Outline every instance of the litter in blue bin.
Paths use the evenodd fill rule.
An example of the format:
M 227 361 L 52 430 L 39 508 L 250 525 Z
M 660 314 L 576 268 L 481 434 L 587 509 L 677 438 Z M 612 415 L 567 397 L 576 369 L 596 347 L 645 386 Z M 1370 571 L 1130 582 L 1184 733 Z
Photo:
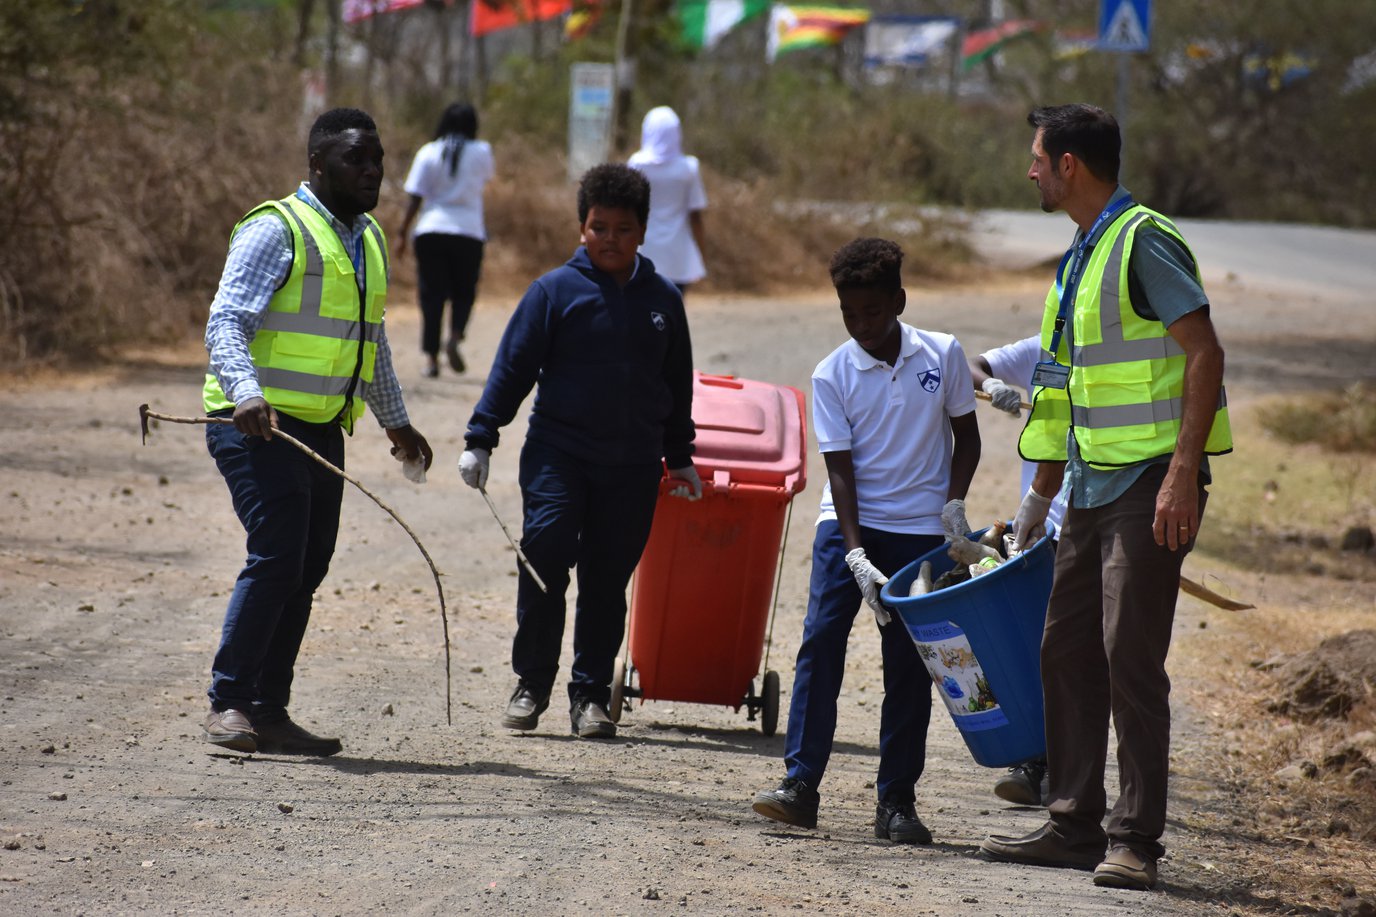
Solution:
M 955 724 L 978 764 L 990 767 L 1005 767 L 1044 756 L 1045 748 L 1039 653 L 1054 559 L 1054 542 L 1048 537 L 986 573 L 925 594 L 908 595 L 925 561 L 936 580 L 956 566 L 944 545 L 903 567 L 881 590 L 882 600 L 906 626 Z

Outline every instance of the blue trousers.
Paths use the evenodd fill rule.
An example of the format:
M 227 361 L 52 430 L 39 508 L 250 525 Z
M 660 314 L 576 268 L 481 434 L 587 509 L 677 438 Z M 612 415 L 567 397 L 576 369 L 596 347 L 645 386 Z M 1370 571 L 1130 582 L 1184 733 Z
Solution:
M 230 425 L 211 425 L 206 428 L 207 446 L 227 484 L 236 513 L 246 532 L 246 560 L 229 601 L 208 693 L 213 710 L 238 709 L 261 721 L 286 717 L 295 662 L 310 615 L 313 595 L 326 575 L 335 548 L 344 481 L 281 438 L 246 437 Z M 344 466 L 343 432 L 337 423 L 308 424 L 278 413 L 280 427 L 338 467 Z
M 512 666 L 519 679 L 539 696 L 548 695 L 556 678 L 566 615 L 566 593 L 572 568 L 577 567 L 578 592 L 575 615 L 572 665 L 568 690 L 570 700 L 588 699 L 604 706 L 609 702 L 612 673 L 625 628 L 627 585 L 648 540 L 663 469 L 659 462 L 624 466 L 597 466 L 543 443 L 526 441 L 520 458 L 520 480 L 524 508 L 522 549 L 549 589 L 545 594 L 522 568 L 519 572 L 517 602 L 517 631 L 513 643 Z
M 844 675 L 847 640 L 858 611 L 867 605 L 844 559 L 847 552 L 837 521 L 819 523 L 814 540 L 808 608 L 796 664 L 784 752 L 788 776 L 798 778 L 816 789 L 820 784 L 830 757 L 837 719 L 837 703 Z M 876 787 L 879 800 L 888 803 L 911 802 L 925 765 L 925 744 L 931 709 L 931 680 L 908 633 L 897 617 L 880 629 L 885 693 L 880 720 L 880 761 Z M 861 542 L 871 563 L 888 576 L 943 542 L 942 536 L 897 534 L 861 527 Z

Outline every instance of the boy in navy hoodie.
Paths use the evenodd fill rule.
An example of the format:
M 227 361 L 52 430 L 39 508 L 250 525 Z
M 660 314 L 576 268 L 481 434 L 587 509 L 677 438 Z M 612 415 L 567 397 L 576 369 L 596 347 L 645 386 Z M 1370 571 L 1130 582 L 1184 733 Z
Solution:
M 625 588 L 647 542 L 663 470 L 682 482 L 672 493 L 692 499 L 701 497 L 701 483 L 691 461 L 695 431 L 691 417 L 692 361 L 689 334 L 681 295 L 637 250 L 645 236 L 650 190 L 646 178 L 626 165 L 604 164 L 591 169 L 581 178 L 577 200 L 582 245 L 566 264 L 533 282 L 508 323 L 481 397 L 468 424 L 459 472 L 469 486 L 483 490 L 500 428 L 511 421 L 531 388 L 539 384 L 520 461 L 519 479 L 523 498 L 523 551 L 549 590 L 544 593 L 525 570 L 518 570 L 517 627 L 511 659 L 518 681 L 501 722 L 508 729 L 533 730 L 548 705 L 557 672 L 566 614 L 565 594 L 573 567 L 577 566 L 578 584 L 569 693 L 572 732 L 580 737 L 612 737 L 617 730 L 607 713 L 614 662 L 625 631 Z

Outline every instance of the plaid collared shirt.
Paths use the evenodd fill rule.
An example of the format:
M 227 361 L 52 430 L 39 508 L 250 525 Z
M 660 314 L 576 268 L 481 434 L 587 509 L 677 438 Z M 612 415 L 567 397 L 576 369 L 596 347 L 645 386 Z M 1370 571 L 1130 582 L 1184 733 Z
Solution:
M 236 404 L 263 394 L 248 347 L 262 325 L 272 296 L 288 277 L 295 257 L 291 231 L 273 214 L 266 214 L 245 224 L 232 238 L 217 293 L 211 306 L 205 334 L 211 372 L 215 374 L 227 398 Z M 383 428 L 394 429 L 410 424 L 394 368 L 384 324 L 378 336 L 373 380 L 365 400 Z M 360 215 L 349 228 L 332 215 L 303 182 L 296 195 L 326 218 L 338 234 L 355 265 L 364 263 L 361 250 L 368 220 Z

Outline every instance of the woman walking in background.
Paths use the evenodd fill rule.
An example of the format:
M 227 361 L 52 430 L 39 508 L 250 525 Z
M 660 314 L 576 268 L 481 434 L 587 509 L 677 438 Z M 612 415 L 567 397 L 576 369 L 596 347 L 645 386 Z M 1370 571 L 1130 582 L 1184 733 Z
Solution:
M 682 154 L 682 128 L 678 115 L 669 106 L 659 106 L 650 110 L 643 118 L 641 148 L 629 158 L 628 164 L 645 174 L 651 186 L 651 209 L 644 242 L 639 250 L 652 261 L 657 272 L 685 292 L 688 286 L 704 278 L 707 274 L 703 258 L 704 230 L 702 211 L 708 206 L 698 158 Z
M 459 349 L 476 295 L 486 237 L 483 206 L 483 188 L 494 173 L 491 145 L 477 139 L 477 113 L 471 104 L 457 102 L 444 109 L 433 139 L 417 152 L 403 188 L 411 197 L 399 232 L 398 253 L 404 256 L 413 221 L 418 278 L 419 303 L 423 317 L 421 347 L 426 357 L 425 376 L 437 377 L 442 318 L 446 301 L 452 303 L 449 332 L 445 350 L 450 368 L 460 374 L 466 368 Z

